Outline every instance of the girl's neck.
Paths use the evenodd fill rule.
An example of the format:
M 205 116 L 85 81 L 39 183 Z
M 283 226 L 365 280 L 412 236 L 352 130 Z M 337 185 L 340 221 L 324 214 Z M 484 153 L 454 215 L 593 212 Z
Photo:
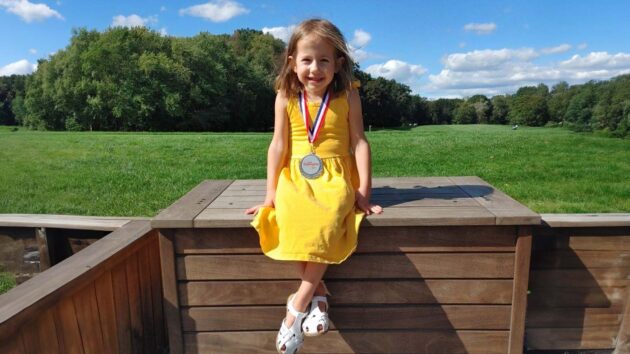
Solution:
M 327 89 L 321 92 L 312 92 L 308 90 L 305 90 L 307 96 L 307 100 L 310 102 L 315 102 L 313 103 L 321 102 L 327 91 Z

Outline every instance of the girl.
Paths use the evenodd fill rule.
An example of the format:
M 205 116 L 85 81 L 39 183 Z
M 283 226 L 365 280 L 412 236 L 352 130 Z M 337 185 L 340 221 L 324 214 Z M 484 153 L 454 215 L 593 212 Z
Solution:
M 304 335 L 313 336 L 324 334 L 328 329 L 326 290 L 321 280 L 329 264 L 339 264 L 349 257 L 356 248 L 358 228 L 363 216 L 382 212 L 382 208 L 369 202 L 371 186 L 371 158 L 369 145 L 363 131 L 361 105 L 358 91 L 352 84 L 353 63 L 343 36 L 337 27 L 328 21 L 319 19 L 303 21 L 295 30 L 289 42 L 281 71 L 276 80 L 275 124 L 273 137 L 268 151 L 266 196 L 263 204 L 248 209 L 246 213 L 256 215 L 252 223 L 259 233 L 261 248 L 266 255 L 276 260 L 297 261 L 301 283 L 296 293 L 289 296 L 287 303 L 287 313 L 277 336 L 276 346 L 279 353 L 295 353 L 303 343 Z

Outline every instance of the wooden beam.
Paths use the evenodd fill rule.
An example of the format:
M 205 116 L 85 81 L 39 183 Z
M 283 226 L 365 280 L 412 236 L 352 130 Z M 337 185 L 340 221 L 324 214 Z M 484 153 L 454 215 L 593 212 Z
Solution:
M 514 277 L 512 299 L 512 306 L 510 328 L 508 350 L 508 354 L 519 354 L 523 352 L 524 342 L 525 320 L 527 305 L 527 298 L 532 238 L 532 228 L 528 226 L 523 226 L 518 228 L 518 237 L 516 243 L 516 249 L 514 269 Z
M 183 339 L 180 312 L 180 306 L 177 285 L 177 278 L 175 264 L 175 259 L 174 238 L 175 230 L 162 229 L 159 233 L 159 242 L 161 265 L 164 313 L 168 335 L 168 340 L 171 354 L 184 354 Z

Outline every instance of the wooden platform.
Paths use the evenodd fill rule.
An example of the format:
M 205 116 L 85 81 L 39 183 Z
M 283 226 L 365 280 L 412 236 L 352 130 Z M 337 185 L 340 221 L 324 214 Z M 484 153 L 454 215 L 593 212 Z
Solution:
M 531 239 L 531 226 L 540 224 L 540 216 L 477 177 L 432 177 L 428 178 L 393 178 L 375 179 L 372 200 L 385 208 L 384 214 L 368 216 L 362 225 L 357 252 L 342 265 L 329 267 L 325 280 L 330 291 L 332 330 L 325 338 L 307 339 L 303 353 L 522 353 Z M 273 261 L 261 254 L 256 232 L 250 225 L 253 216 L 243 214 L 245 209 L 263 201 L 265 193 L 265 180 L 239 180 L 235 181 L 205 181 L 152 220 L 152 227 L 160 229 L 163 282 L 171 353 L 242 352 L 275 352 L 274 337 L 285 310 L 286 296 L 297 288 L 299 281 L 291 263 Z

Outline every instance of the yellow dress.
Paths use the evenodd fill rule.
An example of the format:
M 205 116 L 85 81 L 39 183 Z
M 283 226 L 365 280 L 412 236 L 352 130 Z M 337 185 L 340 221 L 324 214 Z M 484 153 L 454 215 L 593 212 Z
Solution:
M 300 159 L 311 152 L 306 130 L 299 108 L 297 98 L 291 98 L 286 106 L 289 119 L 290 155 L 279 174 L 276 191 L 275 208 L 265 206 L 259 210 L 251 224 L 259 233 L 261 249 L 271 259 L 315 262 L 333 264 L 341 263 L 351 255 L 356 248 L 359 226 L 365 214 L 355 208 L 355 191 L 359 183 L 354 156 L 350 152 L 349 124 L 348 117 L 349 108 L 347 94 L 341 93 L 337 97 L 331 98 L 323 126 L 314 144 L 316 154 L 323 160 L 323 174 L 316 179 L 308 179 L 301 175 L 299 165 Z M 311 118 L 316 116 L 320 103 L 307 103 Z

